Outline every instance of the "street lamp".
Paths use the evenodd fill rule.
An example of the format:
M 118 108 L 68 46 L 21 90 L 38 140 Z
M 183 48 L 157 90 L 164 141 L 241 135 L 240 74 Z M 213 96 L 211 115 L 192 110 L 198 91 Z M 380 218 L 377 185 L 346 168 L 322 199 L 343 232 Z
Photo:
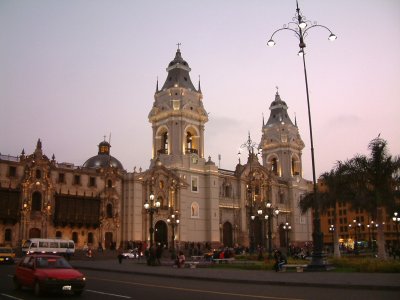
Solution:
M 155 202 L 155 197 L 153 193 L 151 192 L 149 197 L 149 201 L 146 200 L 144 207 L 147 213 L 149 214 L 150 218 L 150 231 L 149 229 L 150 237 L 150 249 L 152 248 L 153 244 L 154 231 L 153 224 L 153 217 L 154 213 L 158 212 L 158 208 L 161 206 L 160 201 L 156 200 Z
M 247 149 L 248 153 L 248 159 L 249 169 L 248 178 L 248 182 L 246 186 L 247 200 L 247 204 L 249 215 L 249 229 L 250 249 L 251 254 L 255 248 L 254 223 L 255 217 L 254 213 L 254 209 L 255 195 L 254 197 L 255 190 L 254 175 L 252 169 L 254 162 L 255 161 L 259 162 L 257 157 L 259 148 L 257 144 L 251 140 L 250 133 L 249 131 L 247 141 L 241 145 L 241 149 Z M 240 155 L 240 149 L 239 151 L 238 155 Z M 240 164 L 240 158 L 239 161 Z
M 349 224 L 349 228 L 354 228 L 354 252 L 357 256 L 358 252 L 358 238 L 357 227 L 359 231 L 361 228 L 361 223 L 357 223 L 356 219 L 353 219 L 353 225 L 351 224 Z
M 288 255 L 290 255 L 289 240 L 289 231 L 291 230 L 291 226 L 287 221 L 283 226 L 284 232 L 285 230 L 286 238 L 286 246 Z
M 394 212 L 394 217 L 393 215 L 392 219 L 396 226 L 396 230 L 397 242 L 397 248 L 399 248 L 400 247 L 399 238 L 399 230 L 398 226 L 400 222 L 400 215 L 399 217 L 398 212 Z
M 376 228 L 380 227 L 379 226 L 376 222 L 375 224 L 374 221 L 371 221 L 372 237 L 372 249 L 373 253 L 375 249 L 375 245 L 374 241 L 376 241 L 375 236 L 375 232 L 374 232 Z
M 323 25 L 312 23 L 305 18 L 301 13 L 297 1 L 296 2 L 296 12 L 292 22 L 290 22 L 283 27 L 277 30 L 272 34 L 270 40 L 266 43 L 271 47 L 276 44 L 273 38 L 276 33 L 283 30 L 288 30 L 293 32 L 299 41 L 299 47 L 300 49 L 298 53 L 303 59 L 303 63 L 305 82 L 307 100 L 308 116 L 310 137 L 313 183 L 314 207 L 313 228 L 313 253 L 311 262 L 309 266 L 310 269 L 326 269 L 325 266 L 323 251 L 323 234 L 321 231 L 321 226 L 319 208 L 317 204 L 317 184 L 315 172 L 315 165 L 313 139 L 311 115 L 308 83 L 304 50 L 306 46 L 305 42 L 305 38 L 308 34 L 310 29 L 319 27 L 327 30 L 330 34 L 328 39 L 332 41 L 336 40 L 337 36 L 333 34 L 329 28 Z
M 267 223 L 268 227 L 267 235 L 268 243 L 268 253 L 270 259 L 272 256 L 272 221 L 274 216 L 276 216 L 277 217 L 280 211 L 279 208 L 273 208 L 271 203 L 266 201 L 265 205 L 266 209 L 264 219 Z M 260 206 L 257 212 L 260 217 L 262 216 L 263 212 L 263 211 Z
M 335 227 L 332 223 L 329 228 L 329 232 L 331 233 L 332 239 L 332 254 L 334 251 L 335 244 L 334 241 L 334 237 Z
M 178 215 L 178 211 L 173 212 L 173 210 L 171 214 L 167 219 L 167 223 L 171 225 L 172 230 L 171 241 L 171 245 L 170 250 L 171 248 L 171 254 L 174 259 L 176 254 L 175 247 L 175 227 L 177 227 L 179 225 L 180 221 Z
M 255 243 L 254 228 L 255 224 L 254 226 L 255 215 L 253 213 L 253 205 L 254 205 L 252 197 L 252 190 L 251 183 L 247 185 L 247 189 L 249 205 L 250 225 L 249 223 L 250 228 L 249 229 L 250 243 L 250 247 L 249 252 L 252 253 L 254 252 L 255 248 Z

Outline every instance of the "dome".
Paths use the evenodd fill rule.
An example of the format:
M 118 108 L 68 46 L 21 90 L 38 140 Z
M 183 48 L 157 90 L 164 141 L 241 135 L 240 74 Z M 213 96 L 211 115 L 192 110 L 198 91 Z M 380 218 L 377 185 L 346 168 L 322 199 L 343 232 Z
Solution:
M 110 166 L 118 168 L 123 169 L 123 167 L 120 161 L 114 157 L 110 155 L 99 154 L 88 159 L 83 165 L 83 167 L 92 168 L 100 168 Z
M 98 155 L 92 157 L 87 160 L 83 165 L 83 167 L 90 168 L 101 168 L 110 166 L 118 168 L 123 169 L 123 167 L 120 161 L 114 157 L 110 155 L 110 150 L 111 146 L 108 142 L 104 141 L 98 145 L 99 148 Z

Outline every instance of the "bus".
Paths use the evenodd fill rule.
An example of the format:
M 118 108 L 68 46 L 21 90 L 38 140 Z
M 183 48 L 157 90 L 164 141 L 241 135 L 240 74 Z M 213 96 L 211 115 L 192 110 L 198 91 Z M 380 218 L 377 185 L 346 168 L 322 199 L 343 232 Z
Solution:
M 51 254 L 68 255 L 73 255 L 75 252 L 75 244 L 73 240 L 57 239 L 33 238 L 32 238 L 25 241 L 22 246 L 22 254 L 45 253 Z

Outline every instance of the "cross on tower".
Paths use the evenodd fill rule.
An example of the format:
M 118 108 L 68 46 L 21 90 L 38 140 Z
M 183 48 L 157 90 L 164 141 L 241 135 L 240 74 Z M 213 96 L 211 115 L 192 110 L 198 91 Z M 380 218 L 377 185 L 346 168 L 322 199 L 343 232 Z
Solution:
M 181 48 L 179 48 L 181 44 L 182 43 L 177 43 L 178 49 L 179 50 Z

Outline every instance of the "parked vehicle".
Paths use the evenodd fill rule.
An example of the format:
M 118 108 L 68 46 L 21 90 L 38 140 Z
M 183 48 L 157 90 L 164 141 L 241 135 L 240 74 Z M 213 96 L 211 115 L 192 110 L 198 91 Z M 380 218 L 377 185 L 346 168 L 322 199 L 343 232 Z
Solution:
M 33 288 L 35 295 L 40 295 L 48 292 L 71 293 L 79 295 L 83 292 L 86 280 L 83 274 L 71 266 L 64 257 L 60 256 L 44 254 L 32 254 L 24 257 L 17 266 L 13 280 L 15 289 L 19 289 L 23 287 Z
M 0 264 L 14 264 L 15 254 L 12 248 L 10 247 L 0 247 Z
M 133 249 L 129 249 L 128 251 L 122 253 L 123 258 L 134 259 L 138 259 L 140 254 L 137 248 Z
M 67 256 L 75 254 L 75 244 L 73 240 L 55 239 L 33 238 L 25 241 L 22 246 L 22 250 L 23 254 L 42 253 L 49 253 L 62 255 Z

